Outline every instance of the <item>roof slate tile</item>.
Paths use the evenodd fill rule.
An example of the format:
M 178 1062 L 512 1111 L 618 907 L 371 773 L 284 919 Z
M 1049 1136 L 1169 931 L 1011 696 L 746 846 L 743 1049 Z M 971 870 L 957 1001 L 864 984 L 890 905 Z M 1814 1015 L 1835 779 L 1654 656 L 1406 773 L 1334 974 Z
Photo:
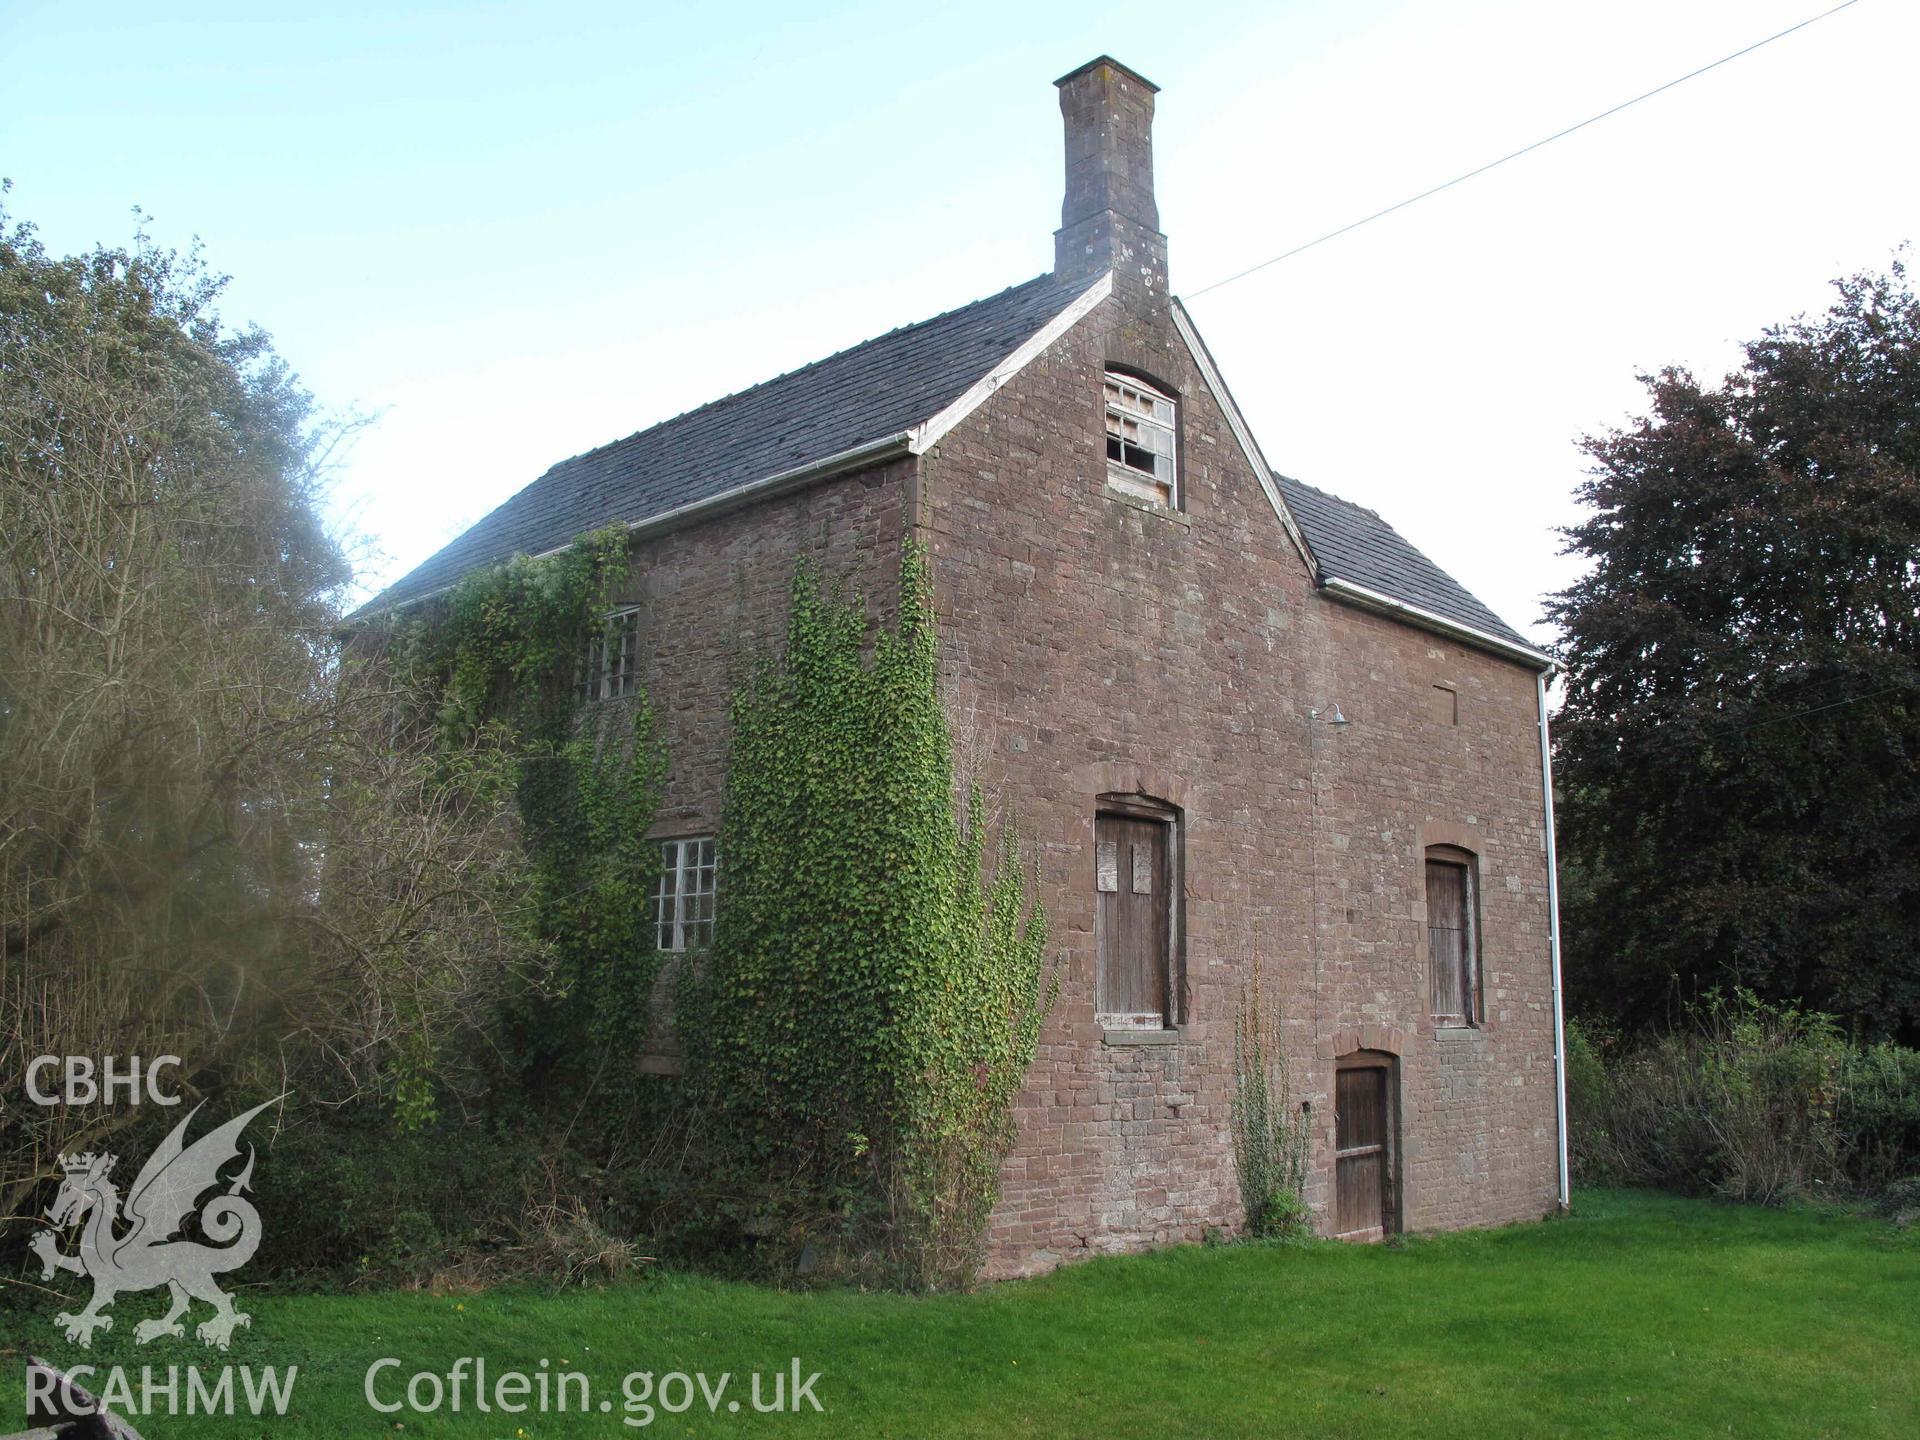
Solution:
M 1283 501 L 1297 521 L 1323 573 L 1321 578 L 1341 578 L 1536 652 L 1540 647 L 1523 637 L 1383 520 L 1376 512 L 1275 472 Z
M 1043 275 L 986 299 L 901 328 L 557 464 L 362 608 L 362 615 L 409 603 L 445 589 L 476 568 L 560 548 L 583 533 L 614 522 L 638 523 L 902 433 L 937 414 L 1068 307 L 1084 289 Z M 1376 513 L 1276 472 L 1281 494 L 1327 578 L 1343 578 L 1517 645 L 1537 649 L 1402 537 Z
M 581 534 L 616 521 L 633 524 L 900 433 L 938 413 L 1065 309 L 1087 287 L 1063 286 L 1045 274 L 978 302 L 893 331 L 578 456 L 561 461 L 363 607 L 362 615 L 414 601 L 450 586 L 472 569 L 505 561 L 516 553 L 539 554 L 561 547 Z

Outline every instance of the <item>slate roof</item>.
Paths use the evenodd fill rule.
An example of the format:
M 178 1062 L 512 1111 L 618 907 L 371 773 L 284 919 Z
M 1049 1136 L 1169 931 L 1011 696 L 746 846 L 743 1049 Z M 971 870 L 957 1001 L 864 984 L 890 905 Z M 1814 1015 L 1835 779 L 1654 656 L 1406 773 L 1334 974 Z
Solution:
M 899 329 L 557 464 L 362 608 L 361 615 L 417 600 L 451 585 L 472 569 L 506 560 L 515 553 L 539 554 L 561 547 L 584 532 L 615 522 L 635 523 L 899 433 L 937 414 L 1066 308 L 1087 286 L 1062 286 L 1049 274 L 983 300 Z
M 1284 504 L 1296 520 L 1322 572 L 1318 579 L 1341 578 L 1538 653 L 1540 647 L 1514 630 L 1371 510 L 1275 472 Z
M 363 607 L 364 615 L 420 599 L 451 586 L 472 569 L 504 561 L 516 553 L 542 554 L 611 522 L 637 523 L 901 433 L 939 413 L 1085 292 L 1044 275 L 986 299 L 901 328 L 557 464 Z M 1341 578 L 1534 651 L 1538 650 L 1372 512 L 1276 472 L 1275 479 L 1326 579 Z

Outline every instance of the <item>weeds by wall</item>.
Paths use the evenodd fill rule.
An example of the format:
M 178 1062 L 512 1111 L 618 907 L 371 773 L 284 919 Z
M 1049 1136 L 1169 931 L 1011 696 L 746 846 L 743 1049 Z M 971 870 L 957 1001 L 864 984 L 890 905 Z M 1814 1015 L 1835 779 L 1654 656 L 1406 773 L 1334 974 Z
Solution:
M 1308 1233 L 1311 1213 L 1304 1197 L 1308 1161 L 1309 1115 L 1294 1103 L 1289 1067 L 1284 1048 L 1280 1013 L 1267 1005 L 1263 992 L 1261 965 L 1257 962 L 1236 1014 L 1233 1094 L 1230 1113 L 1235 1164 L 1248 1234 L 1257 1238 L 1280 1238 Z

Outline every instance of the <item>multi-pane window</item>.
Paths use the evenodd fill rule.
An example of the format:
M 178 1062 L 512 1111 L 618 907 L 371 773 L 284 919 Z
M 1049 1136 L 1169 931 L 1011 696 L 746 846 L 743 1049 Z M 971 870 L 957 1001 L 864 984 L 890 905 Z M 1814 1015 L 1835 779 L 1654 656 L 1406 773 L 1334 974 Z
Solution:
M 662 865 L 655 892 L 657 943 L 661 950 L 677 952 L 704 948 L 712 942 L 716 891 L 716 845 L 713 837 L 689 837 L 662 842 Z
M 638 647 L 639 607 L 633 605 L 608 613 L 602 627 L 594 633 L 580 662 L 577 685 L 580 700 L 589 701 L 622 697 L 638 690 Z
M 1425 870 L 1433 1016 L 1441 1025 L 1468 1026 L 1480 1023 L 1477 893 L 1473 856 L 1468 852 L 1450 847 L 1433 847 L 1427 851 Z
M 1176 401 L 1138 380 L 1108 371 L 1104 383 L 1108 484 L 1125 494 L 1170 508 L 1177 507 L 1176 452 Z

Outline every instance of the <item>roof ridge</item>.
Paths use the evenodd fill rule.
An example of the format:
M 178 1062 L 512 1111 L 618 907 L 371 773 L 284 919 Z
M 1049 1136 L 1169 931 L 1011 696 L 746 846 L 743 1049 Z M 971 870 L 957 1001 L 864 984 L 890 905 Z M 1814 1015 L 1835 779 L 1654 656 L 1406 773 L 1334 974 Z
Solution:
M 926 327 L 1001 299 L 1010 294 L 1055 279 L 1051 271 L 966 303 L 849 344 L 831 353 L 663 418 L 628 434 L 554 462 L 528 485 L 560 469 L 602 454 L 669 425 L 701 414 L 782 381 L 805 374 L 886 339 Z

